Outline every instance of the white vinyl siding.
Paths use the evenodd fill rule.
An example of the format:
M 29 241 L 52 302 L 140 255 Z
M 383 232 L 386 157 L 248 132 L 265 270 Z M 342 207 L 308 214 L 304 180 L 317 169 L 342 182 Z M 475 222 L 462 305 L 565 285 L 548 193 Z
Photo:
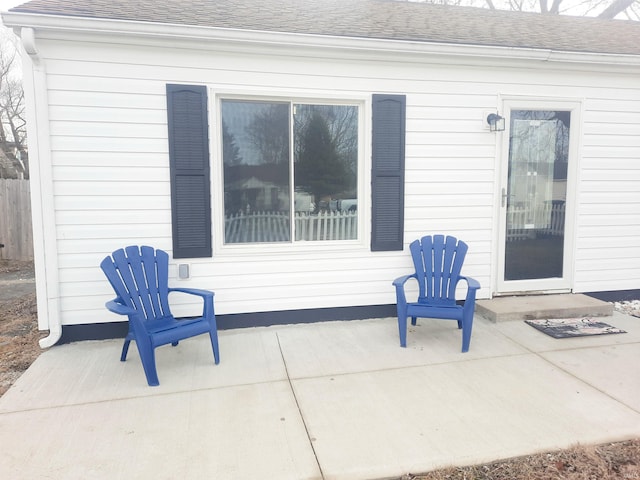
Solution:
M 580 197 L 577 238 L 576 267 L 577 291 L 640 289 L 640 93 L 638 75 L 634 84 L 619 83 L 619 88 L 599 90 L 587 101 L 583 134 L 580 182 Z
M 232 91 L 248 95 L 296 95 L 300 98 L 370 98 L 372 93 L 406 94 L 405 246 L 422 234 L 447 233 L 463 239 L 470 247 L 463 273 L 480 280 L 479 298 L 490 297 L 495 280 L 499 164 L 497 135 L 485 129 L 486 112 L 499 109 L 501 94 L 584 99 L 576 226 L 574 288 L 575 292 L 638 288 L 640 281 L 640 87 L 638 76 L 563 70 L 556 65 L 518 62 L 456 64 L 422 58 L 358 57 L 331 60 L 333 52 L 256 48 L 253 53 L 217 51 L 215 45 L 175 48 L 168 42 L 145 40 L 146 45 L 102 43 L 79 37 L 67 42 L 39 37 L 39 48 L 47 71 L 55 224 L 59 271 L 61 316 L 63 325 L 119 321 L 104 309 L 104 302 L 114 296 L 97 264 L 111 251 L 130 244 L 147 244 L 171 252 L 171 212 L 165 87 L 168 82 L 206 85 L 211 93 Z M 215 290 L 217 314 L 388 304 L 396 303 L 391 279 L 412 271 L 410 254 L 405 252 L 370 252 L 370 226 L 371 110 L 369 101 L 362 110 L 364 121 L 365 194 L 361 203 L 366 237 L 358 246 L 319 248 L 314 246 L 296 251 L 216 252 L 214 235 L 214 258 L 171 260 L 171 284 Z M 183 282 L 177 279 L 177 263 L 190 263 L 191 278 Z M 210 146 L 213 169 L 220 160 L 213 133 Z M 214 111 L 209 112 L 210 132 L 218 128 Z M 222 214 L 213 193 L 213 216 Z M 175 313 L 187 313 L 192 306 L 186 304 Z

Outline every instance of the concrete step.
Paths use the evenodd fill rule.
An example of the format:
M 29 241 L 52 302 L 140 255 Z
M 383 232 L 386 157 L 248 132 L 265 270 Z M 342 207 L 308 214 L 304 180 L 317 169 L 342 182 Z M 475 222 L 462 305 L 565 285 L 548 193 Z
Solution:
M 581 294 L 554 294 L 550 295 L 513 296 L 503 297 L 496 297 L 490 300 L 477 300 L 475 312 L 494 322 L 517 320 L 588 317 L 611 316 L 613 312 L 613 305 L 609 303 Z

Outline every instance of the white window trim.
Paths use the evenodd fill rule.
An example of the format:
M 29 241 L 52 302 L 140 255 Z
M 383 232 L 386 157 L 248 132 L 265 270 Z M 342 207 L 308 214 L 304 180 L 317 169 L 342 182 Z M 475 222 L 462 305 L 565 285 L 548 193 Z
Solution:
M 292 254 L 302 254 L 326 252 L 369 250 L 371 231 L 371 170 L 370 166 L 371 148 L 371 96 L 339 94 L 332 92 L 286 91 L 274 93 L 274 89 L 267 91 L 248 89 L 218 88 L 209 86 L 209 105 L 208 111 L 209 123 L 210 165 L 212 232 L 213 257 L 231 257 L 239 255 Z M 224 244 L 224 186 L 222 157 L 221 118 L 221 102 L 228 99 L 285 102 L 293 104 L 302 103 L 332 105 L 352 105 L 358 107 L 358 137 L 359 141 L 357 190 L 358 198 L 358 238 L 354 240 L 300 241 L 274 243 L 258 243 Z

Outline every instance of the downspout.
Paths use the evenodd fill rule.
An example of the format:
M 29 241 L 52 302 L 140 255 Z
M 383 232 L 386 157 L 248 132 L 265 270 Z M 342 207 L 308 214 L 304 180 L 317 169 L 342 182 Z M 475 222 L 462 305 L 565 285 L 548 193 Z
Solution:
M 31 166 L 30 171 L 33 239 L 34 245 L 34 264 L 36 276 L 36 288 L 39 330 L 49 330 L 49 335 L 39 341 L 41 348 L 51 347 L 58 342 L 62 334 L 62 328 L 60 320 L 60 308 L 57 245 L 56 234 L 49 124 L 47 78 L 45 65 L 36 48 L 35 32 L 33 28 L 22 27 L 19 33 L 26 55 L 23 61 L 23 76 L 26 105 L 28 140 Z

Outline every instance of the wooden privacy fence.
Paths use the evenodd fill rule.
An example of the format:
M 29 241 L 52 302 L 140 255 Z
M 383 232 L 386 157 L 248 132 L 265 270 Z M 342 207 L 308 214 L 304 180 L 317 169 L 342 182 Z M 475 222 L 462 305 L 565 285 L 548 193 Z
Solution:
M 290 215 L 285 212 L 255 212 L 250 214 L 239 213 L 225 216 L 225 243 L 276 242 L 290 241 Z M 330 240 L 345 240 L 357 238 L 357 212 L 329 212 L 315 214 L 296 212 L 294 218 L 295 241 Z
M 0 250 L 0 259 L 23 260 L 33 260 L 33 242 L 31 218 L 30 189 L 29 180 L 0 179 L 0 244 L 4 245 Z
M 548 203 L 534 208 L 509 206 L 507 213 L 507 223 L 508 227 L 507 236 L 507 241 L 521 240 L 529 238 L 534 234 L 538 234 L 554 236 L 564 235 L 565 215 L 565 203 L 552 205 Z

